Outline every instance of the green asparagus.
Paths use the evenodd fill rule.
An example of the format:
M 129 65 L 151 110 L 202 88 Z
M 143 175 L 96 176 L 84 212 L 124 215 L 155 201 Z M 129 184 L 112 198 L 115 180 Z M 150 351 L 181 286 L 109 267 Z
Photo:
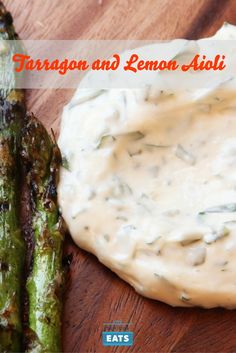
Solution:
M 15 68 L 15 64 L 12 59 L 13 53 L 23 53 L 24 51 L 23 45 L 20 40 L 14 29 L 12 17 L 10 13 L 6 10 L 2 2 L 0 0 L 0 73 L 1 71 L 0 80 L 1 86 L 0 91 L 0 95 L 1 99 L 5 99 L 10 94 L 12 94 L 12 90 L 15 90 L 15 88 L 19 87 L 23 79 L 22 73 L 16 73 Z M 18 95 L 20 91 L 23 96 L 23 91 L 18 90 Z
M 61 300 L 63 276 L 62 259 L 63 233 L 63 225 L 57 203 L 57 194 L 56 189 L 58 178 L 59 167 L 61 163 L 61 157 L 59 149 L 55 142 L 51 139 L 46 130 L 42 125 L 33 115 L 26 117 L 26 121 L 22 135 L 22 158 L 27 174 L 27 181 L 31 191 L 32 207 L 32 226 L 34 234 L 34 246 L 31 272 L 26 285 L 27 289 L 29 305 L 29 323 L 28 352 L 61 352 L 61 346 L 60 331 L 61 329 L 61 311 L 62 307 Z
M 1 46 L 0 55 L 0 78 L 1 82 L 0 97 L 0 352 L 19 352 L 21 349 L 22 334 L 21 313 L 21 288 L 23 281 L 23 271 L 25 252 L 25 244 L 20 231 L 19 218 L 19 170 L 18 161 L 19 141 L 20 131 L 25 111 L 23 92 L 14 88 L 16 81 L 14 71 L 11 62 L 11 55 L 16 48 L 16 44 L 8 45 L 4 40 L 10 40 L 17 39 L 12 23 L 11 15 L 7 12 L 2 3 L 0 1 L 0 42 Z

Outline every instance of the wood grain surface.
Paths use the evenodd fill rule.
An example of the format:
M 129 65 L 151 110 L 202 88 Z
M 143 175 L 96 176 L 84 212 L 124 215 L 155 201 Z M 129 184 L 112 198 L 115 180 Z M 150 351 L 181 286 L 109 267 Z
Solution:
M 99 263 L 95 257 L 77 248 L 68 234 L 65 249 L 66 253 L 74 255 L 69 273 L 64 300 L 63 327 L 63 352 L 123 352 L 167 353 L 174 352 L 202 352 L 206 353 L 217 352 L 236 352 L 236 311 L 192 309 L 173 308 L 161 303 L 146 299 L 136 294 L 132 288 Z M 5 4 L 12 13 L 17 31 L 23 39 L 168 39 L 180 37 L 190 39 L 194 39 L 211 35 L 226 21 L 236 24 L 236 0 L 5 0 Z M 33 111 L 43 122 L 48 129 L 52 127 L 58 133 L 62 108 L 71 98 L 74 90 L 32 90 L 27 93 L 28 109 Z M 116 347 L 118 348 L 102 347 L 101 334 L 104 322 L 119 320 L 132 323 L 131 329 L 135 335 L 134 346 L 129 348 Z

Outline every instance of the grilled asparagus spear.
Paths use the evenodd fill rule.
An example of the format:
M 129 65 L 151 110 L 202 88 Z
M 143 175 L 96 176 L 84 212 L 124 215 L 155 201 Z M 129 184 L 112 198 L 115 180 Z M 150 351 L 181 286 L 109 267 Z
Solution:
M 60 152 L 55 142 L 52 141 L 46 130 L 36 118 L 32 116 L 27 116 L 25 125 L 22 135 L 22 159 L 25 166 L 28 177 L 28 184 L 31 190 L 32 208 L 32 226 L 34 234 L 34 246 L 32 264 L 32 270 L 26 285 L 27 289 L 29 304 L 29 335 L 28 339 L 29 343 L 28 352 L 61 352 L 60 334 L 61 326 L 61 292 L 63 275 L 62 262 L 62 248 L 63 242 L 62 219 L 59 213 L 56 188 L 58 179 L 58 173 L 61 160 Z
M 16 90 L 15 89 L 22 78 L 21 74 L 15 72 L 14 68 L 15 64 L 12 60 L 13 53 L 20 53 L 24 52 L 21 41 L 20 41 L 18 36 L 15 32 L 13 24 L 13 20 L 11 15 L 5 8 L 2 2 L 0 0 L 0 79 L 1 84 L 0 95 L 1 99 L 5 99 L 10 94 L 12 94 L 12 90 Z M 20 91 L 23 96 L 23 91 L 18 90 L 18 95 Z
M 12 23 L 11 15 L 7 12 L 2 3 L 0 1 L 0 42 L 1 46 L 0 57 L 0 79 L 2 85 L 0 91 L 0 352 L 19 352 L 21 349 L 22 329 L 21 320 L 21 296 L 22 276 L 24 263 L 25 245 L 20 231 L 18 207 L 19 205 L 19 177 L 18 158 L 20 130 L 25 112 L 24 101 L 24 96 L 22 91 L 14 89 L 15 83 L 14 71 L 11 62 L 11 55 L 16 48 L 15 43 L 11 45 L 7 45 L 3 40 L 8 40 L 17 39 Z

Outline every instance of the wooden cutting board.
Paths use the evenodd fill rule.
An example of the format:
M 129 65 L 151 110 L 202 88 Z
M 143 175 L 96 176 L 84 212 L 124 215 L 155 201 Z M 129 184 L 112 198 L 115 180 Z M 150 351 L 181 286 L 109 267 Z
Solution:
M 68 254 L 73 253 L 73 259 L 68 278 L 64 302 L 63 327 L 63 347 L 65 352 L 143 352 L 147 353 L 194 352 L 236 352 L 236 311 L 173 308 L 161 303 L 146 299 L 136 294 L 132 288 L 98 262 L 95 257 L 77 248 L 68 235 L 65 247 Z M 169 39 L 179 37 L 190 39 L 211 35 L 226 21 L 236 24 L 236 0 L 100 0 L 5 0 L 5 4 L 12 13 L 17 31 L 23 39 Z M 62 108 L 71 98 L 74 90 L 32 90 L 27 93 L 28 109 L 33 111 L 48 129 L 52 127 L 58 133 Z M 121 320 L 134 324 L 130 327 L 134 334 L 134 346 L 130 348 L 114 347 L 102 347 L 101 334 L 104 322 L 110 322 L 114 320 Z

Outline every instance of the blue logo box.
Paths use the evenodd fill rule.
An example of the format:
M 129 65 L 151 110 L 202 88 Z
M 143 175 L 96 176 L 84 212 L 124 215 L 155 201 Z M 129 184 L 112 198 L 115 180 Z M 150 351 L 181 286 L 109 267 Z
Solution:
M 102 342 L 104 346 L 132 346 L 133 344 L 133 332 L 127 331 L 103 331 L 102 334 Z

